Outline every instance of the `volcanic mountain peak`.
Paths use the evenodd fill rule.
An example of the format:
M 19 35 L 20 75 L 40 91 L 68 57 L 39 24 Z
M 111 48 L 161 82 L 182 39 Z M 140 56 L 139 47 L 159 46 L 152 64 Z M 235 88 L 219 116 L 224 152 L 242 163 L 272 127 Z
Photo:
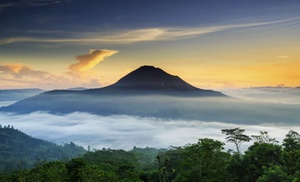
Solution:
M 141 66 L 141 67 L 133 71 L 127 75 L 122 78 L 110 87 L 117 88 L 128 89 L 149 90 L 155 89 L 164 90 L 195 90 L 196 88 L 191 85 L 187 83 L 177 76 L 174 76 L 167 73 L 161 69 L 153 66 Z
M 187 83 L 177 76 L 170 75 L 161 69 L 150 66 L 142 66 L 122 78 L 114 84 L 103 88 L 80 90 L 59 90 L 49 91 L 17 102 L 9 106 L 0 108 L 0 111 L 6 112 L 27 113 L 39 111 L 45 111 L 55 113 L 88 112 L 103 115 L 120 114 L 144 116 L 151 116 L 152 114 L 159 117 L 170 114 L 171 117 L 180 110 L 175 106 L 183 101 L 176 98 L 199 97 L 227 97 L 227 96 L 218 91 L 199 89 Z M 174 98 L 175 105 L 164 105 L 164 103 L 161 99 L 166 98 L 169 102 L 170 97 Z

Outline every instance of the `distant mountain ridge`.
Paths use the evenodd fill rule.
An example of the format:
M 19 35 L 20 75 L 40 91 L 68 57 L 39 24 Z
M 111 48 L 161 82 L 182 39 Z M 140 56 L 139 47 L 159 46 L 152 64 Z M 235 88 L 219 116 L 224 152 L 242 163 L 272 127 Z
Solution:
M 33 89 L 29 88 L 31 89 L 6 89 L 0 90 L 0 101 L 16 101 L 27 98 L 32 96 L 37 95 L 44 92 L 44 90 L 32 88 Z

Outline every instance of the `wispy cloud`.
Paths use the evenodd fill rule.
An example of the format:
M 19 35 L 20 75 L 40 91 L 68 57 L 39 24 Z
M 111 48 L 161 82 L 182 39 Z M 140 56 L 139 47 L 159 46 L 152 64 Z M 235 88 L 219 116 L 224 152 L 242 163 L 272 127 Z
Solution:
M 5 38 L 0 40 L 0 45 L 16 43 L 24 43 L 28 42 L 43 43 L 85 43 L 120 44 L 125 44 L 132 43 L 149 41 L 172 40 L 187 38 L 204 35 L 216 32 L 221 32 L 221 31 L 255 27 L 273 25 L 292 21 L 299 20 L 298 16 L 297 18 L 293 18 L 275 21 L 264 22 L 250 23 L 239 24 L 221 25 L 201 27 L 163 27 L 149 28 L 137 29 L 125 30 L 106 32 L 96 33 L 94 32 L 74 33 L 72 37 L 64 38 L 55 38 L 55 34 L 49 37 L 49 32 L 47 31 L 48 38 L 26 37 L 28 36 L 20 37 L 15 37 Z
M 283 56 L 277 56 L 277 58 L 281 59 L 285 59 L 290 57 L 286 55 L 281 55 Z

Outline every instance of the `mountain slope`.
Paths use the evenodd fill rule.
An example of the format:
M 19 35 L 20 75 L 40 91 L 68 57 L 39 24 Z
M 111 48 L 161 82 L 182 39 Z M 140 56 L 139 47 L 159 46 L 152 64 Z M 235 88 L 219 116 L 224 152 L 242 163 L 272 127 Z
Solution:
M 38 111 L 45 111 L 58 114 L 65 113 L 70 113 L 78 111 L 102 115 L 122 114 L 142 116 L 155 116 L 159 117 L 168 115 L 173 115 L 174 110 L 179 117 L 184 109 L 182 103 L 174 103 L 172 107 L 166 106 L 161 101 L 161 97 L 171 97 L 176 100 L 182 98 L 191 97 L 198 98 L 209 97 L 228 98 L 224 94 L 215 91 L 198 89 L 187 83 L 177 76 L 173 76 L 158 68 L 151 66 L 143 66 L 130 73 L 122 78 L 114 84 L 104 88 L 94 89 L 89 89 L 81 91 L 67 90 L 56 90 L 43 93 L 33 97 L 22 100 L 7 107 L 0 108 L 0 111 L 20 113 L 28 113 Z M 179 113 L 178 111 L 182 109 Z
M 41 93 L 45 91 L 38 89 L 8 89 L 6 90 L 0 90 L 0 101 L 16 101 L 30 97 Z
M 82 93 L 87 94 L 101 94 L 122 95 L 126 94 L 137 95 L 151 95 L 155 94 L 159 95 L 180 96 L 186 97 L 189 96 L 214 97 L 225 97 L 225 95 L 220 92 L 209 90 L 205 90 L 197 88 L 189 84 L 181 79 L 180 77 L 171 75 L 162 70 L 162 69 L 151 66 L 141 66 L 141 67 L 133 71 L 127 75 L 122 78 L 114 84 L 104 88 L 96 89 L 92 89 L 83 91 Z
M 17 165 L 22 165 L 21 168 L 33 167 L 34 163 L 45 160 L 56 160 L 67 159 L 81 155 L 86 152 L 83 148 L 75 145 L 74 143 L 66 144 L 63 146 L 59 146 L 53 143 L 46 141 L 34 138 L 12 127 L 8 126 L 2 127 L 0 124 L 0 171 L 4 171 L 8 172 L 17 169 Z
M 125 76 L 115 83 L 112 87 L 117 88 L 125 89 L 129 89 L 146 90 L 146 89 L 153 90 L 157 89 L 162 90 L 183 90 L 181 91 L 197 90 L 197 88 L 196 88 L 191 85 L 187 83 L 177 76 L 174 76 L 167 73 L 161 69 L 160 68 L 156 68 L 152 66 L 143 66 L 138 69 L 132 72 Z

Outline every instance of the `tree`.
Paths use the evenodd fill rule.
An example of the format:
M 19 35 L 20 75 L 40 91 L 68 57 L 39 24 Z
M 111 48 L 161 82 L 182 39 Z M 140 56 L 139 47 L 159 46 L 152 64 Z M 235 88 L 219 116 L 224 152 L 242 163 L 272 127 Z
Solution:
M 178 167 L 179 167 L 183 157 L 183 153 L 185 149 L 181 147 L 172 147 L 169 150 L 161 154 L 157 155 L 158 169 L 158 181 L 162 182 L 173 181 L 175 178 L 177 174 L 178 171 L 179 173 Z
M 244 165 L 246 168 L 246 173 L 245 175 L 247 180 L 245 181 L 257 181 L 259 177 L 263 175 L 264 174 L 263 167 L 264 167 L 268 168 L 276 165 L 280 166 L 283 164 L 282 155 L 282 149 L 280 145 L 277 145 L 269 143 L 261 143 L 255 142 L 253 145 L 248 148 L 243 157 L 244 162 L 243 160 Z
M 240 155 L 240 148 L 241 144 L 245 142 L 248 142 L 252 139 L 248 136 L 243 134 L 245 131 L 244 129 L 240 129 L 238 126 L 238 128 L 230 129 L 223 129 L 221 130 L 223 134 L 226 134 L 227 136 L 226 138 L 227 142 L 232 143 L 234 143 L 236 147 L 238 155 Z
M 117 181 L 118 179 L 118 177 L 114 170 L 110 170 L 106 171 L 95 165 L 86 165 L 79 171 L 79 175 L 81 180 L 86 182 L 103 181 L 110 182 Z
M 86 167 L 87 163 L 81 158 L 75 158 L 71 160 L 66 164 L 67 174 L 69 179 L 67 180 L 72 181 L 82 181 L 82 176 L 80 174 L 81 171 Z
M 244 181 L 244 180 L 246 173 L 246 165 L 244 165 L 244 161 L 242 157 L 238 154 L 237 153 L 233 153 L 230 157 L 228 161 L 227 159 L 226 166 L 226 168 L 227 172 L 228 172 L 226 176 L 231 180 L 228 181 Z M 227 152 L 230 154 L 231 154 L 231 152 Z
M 251 135 L 251 136 L 255 142 L 262 143 L 278 144 L 279 143 L 275 138 L 271 138 L 267 131 L 260 131 L 260 135 Z
M 268 168 L 267 167 L 263 167 L 264 174 L 258 178 L 257 182 L 290 182 L 291 180 L 291 179 L 279 166 L 275 165 Z
M 227 179 L 228 175 L 225 167 L 226 162 L 229 158 L 229 154 L 221 151 L 223 150 L 224 143 L 211 139 L 205 138 L 203 139 L 199 139 L 198 143 L 185 147 L 182 159 L 181 158 L 180 165 L 176 178 L 174 181 L 178 182 L 203 181 L 229 181 Z
M 65 181 L 67 173 L 66 172 L 65 164 L 63 162 L 59 161 L 51 161 L 53 162 L 48 162 L 44 164 L 37 166 L 29 171 L 25 176 L 26 181 L 38 181 L 57 182 L 61 182 Z
M 285 149 L 285 150 L 290 151 L 296 150 L 300 150 L 300 137 L 299 133 L 295 132 L 297 131 L 290 130 L 283 141 L 283 145 Z
M 288 134 L 286 136 L 283 141 L 283 145 L 284 149 L 283 151 L 284 165 L 286 169 L 290 175 L 295 176 L 298 174 L 299 174 L 300 168 L 300 135 L 296 132 L 292 130 L 290 130 Z

